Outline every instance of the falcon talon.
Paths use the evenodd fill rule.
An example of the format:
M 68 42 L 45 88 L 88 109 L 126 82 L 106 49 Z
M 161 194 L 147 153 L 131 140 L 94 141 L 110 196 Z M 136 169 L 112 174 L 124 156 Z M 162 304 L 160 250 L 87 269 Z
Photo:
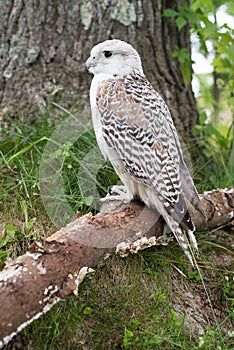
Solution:
M 118 201 L 121 203 L 119 204 L 126 203 L 128 202 L 126 198 L 124 198 L 119 195 L 113 195 L 107 194 L 105 197 L 100 199 L 100 202 L 103 203 L 111 201 Z
M 116 186 L 118 185 L 113 185 L 108 188 L 108 193 L 111 195 L 115 195 L 126 196 L 127 192 L 127 190 L 126 186 L 120 185 Z
M 109 186 L 107 190 L 108 194 L 111 195 L 112 195 L 113 191 L 112 193 L 113 186 Z

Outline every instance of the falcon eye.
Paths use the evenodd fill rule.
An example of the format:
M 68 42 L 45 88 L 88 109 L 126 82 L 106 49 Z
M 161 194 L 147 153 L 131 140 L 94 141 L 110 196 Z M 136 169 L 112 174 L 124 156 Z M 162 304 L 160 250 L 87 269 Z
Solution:
M 105 57 L 108 58 L 112 56 L 112 52 L 110 51 L 105 51 L 103 52 Z

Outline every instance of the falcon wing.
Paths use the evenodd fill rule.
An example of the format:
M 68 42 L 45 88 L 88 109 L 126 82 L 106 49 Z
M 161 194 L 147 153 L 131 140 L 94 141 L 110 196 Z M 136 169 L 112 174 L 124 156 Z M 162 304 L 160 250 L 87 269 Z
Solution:
M 178 134 L 176 130 L 169 110 L 165 102 L 152 86 L 145 78 L 138 75 L 139 76 L 127 78 L 124 81 L 124 86 L 126 91 L 133 96 L 134 100 L 142 106 L 144 116 L 149 116 L 153 132 L 155 136 L 160 135 L 164 146 L 167 150 L 176 167 L 179 172 L 179 175 L 183 192 L 188 201 L 205 217 L 206 217 L 203 209 L 196 189 L 191 176 L 183 158 L 183 154 Z M 132 80 L 136 81 L 132 85 Z

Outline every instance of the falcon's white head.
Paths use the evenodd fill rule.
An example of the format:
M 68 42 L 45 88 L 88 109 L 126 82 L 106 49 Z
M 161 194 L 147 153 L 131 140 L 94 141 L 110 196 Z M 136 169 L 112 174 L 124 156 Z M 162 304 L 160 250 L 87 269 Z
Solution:
M 90 56 L 86 62 L 86 66 L 89 72 L 95 75 L 101 73 L 121 76 L 122 77 L 129 74 L 135 72 L 143 75 L 141 60 L 139 55 L 135 49 L 129 44 L 123 41 L 119 40 L 108 40 L 98 44 L 92 48 Z

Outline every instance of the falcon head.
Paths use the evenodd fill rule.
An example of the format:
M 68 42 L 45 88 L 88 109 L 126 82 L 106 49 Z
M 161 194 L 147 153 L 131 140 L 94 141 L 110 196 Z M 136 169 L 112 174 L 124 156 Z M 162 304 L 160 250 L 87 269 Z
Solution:
M 119 40 L 108 40 L 94 46 L 91 51 L 90 56 L 86 62 L 86 66 L 89 72 L 95 75 L 100 73 L 117 75 L 122 77 L 126 75 L 130 74 L 134 72 L 141 74 L 143 74 L 142 66 L 140 57 L 136 50 L 129 44 L 123 41 Z

